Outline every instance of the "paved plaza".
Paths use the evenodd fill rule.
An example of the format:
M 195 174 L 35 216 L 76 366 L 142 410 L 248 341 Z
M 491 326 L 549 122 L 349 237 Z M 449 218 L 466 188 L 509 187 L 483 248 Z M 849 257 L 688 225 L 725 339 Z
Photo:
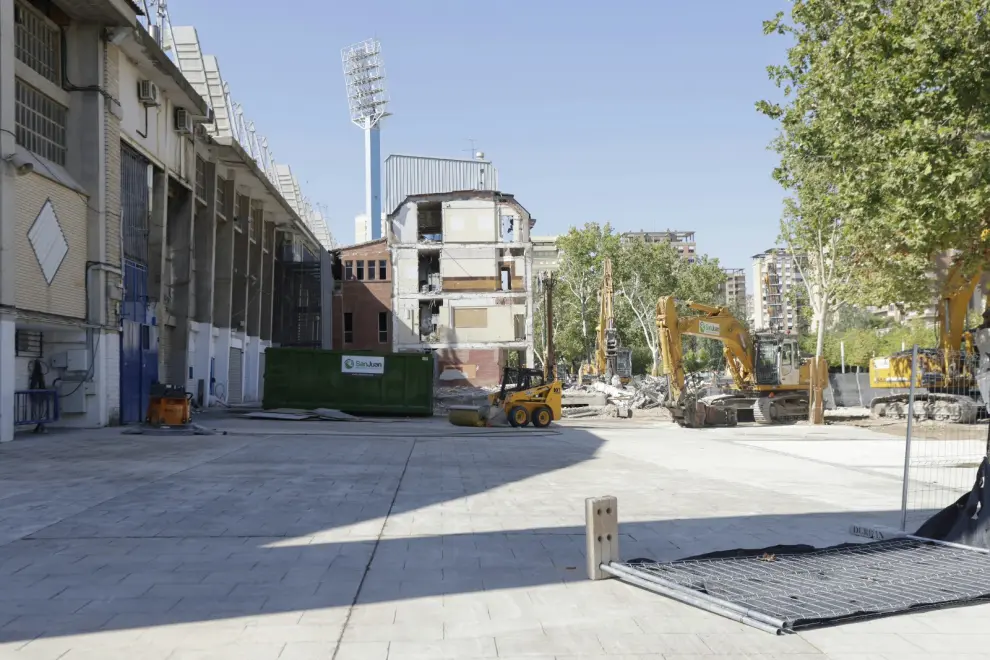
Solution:
M 624 420 L 555 426 L 550 431 L 458 429 L 440 420 L 387 420 L 354 423 L 262 422 L 218 416 L 202 423 L 228 432 L 209 436 L 128 436 L 115 429 L 30 436 L 0 447 L 0 658 L 41 660 L 122 659 L 358 660 L 510 658 L 774 658 L 853 660 L 990 657 L 987 605 L 917 614 L 776 637 L 618 582 L 586 580 L 584 550 L 584 498 L 601 495 L 618 496 L 622 556 L 672 559 L 714 550 L 791 543 L 825 545 L 854 540 L 846 532 L 851 523 L 897 524 L 903 440 L 864 429 L 839 426 L 683 430 L 669 424 Z

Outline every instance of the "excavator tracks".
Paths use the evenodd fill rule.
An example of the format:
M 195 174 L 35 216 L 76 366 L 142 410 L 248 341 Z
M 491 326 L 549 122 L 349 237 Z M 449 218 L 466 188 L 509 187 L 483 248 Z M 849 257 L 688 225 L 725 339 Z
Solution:
M 808 417 L 808 402 L 806 397 L 801 395 L 779 395 L 775 397 L 755 397 L 751 395 L 731 394 L 719 394 L 693 399 L 689 398 L 681 404 L 668 406 L 673 418 L 680 426 L 689 428 L 712 427 L 729 427 L 737 425 L 740 411 L 748 410 L 752 412 L 754 422 L 763 425 L 794 423 Z
M 971 424 L 977 422 L 981 406 L 969 396 L 930 392 L 916 396 L 911 413 L 915 419 L 927 419 L 950 423 Z M 870 416 L 874 419 L 883 419 L 906 420 L 908 415 L 909 397 L 906 393 L 876 397 L 871 401 Z
M 808 417 L 808 403 L 806 399 L 799 397 L 760 397 L 753 404 L 752 409 L 755 422 L 759 424 L 782 424 L 795 423 Z

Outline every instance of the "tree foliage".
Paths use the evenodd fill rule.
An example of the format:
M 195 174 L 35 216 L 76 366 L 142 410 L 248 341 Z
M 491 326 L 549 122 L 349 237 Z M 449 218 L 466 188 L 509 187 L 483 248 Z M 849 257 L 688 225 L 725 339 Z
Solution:
M 826 335 L 822 354 L 833 369 L 841 364 L 844 346 L 845 364 L 847 368 L 859 366 L 864 369 L 868 368 L 870 359 L 879 356 L 888 356 L 903 350 L 909 350 L 916 344 L 922 347 L 935 345 L 935 332 L 931 324 L 920 320 L 893 327 L 874 328 L 866 327 L 850 327 L 843 330 L 830 332 Z M 811 352 L 814 348 L 814 336 L 808 335 L 801 338 L 802 349 Z
M 557 245 L 561 252 L 561 264 L 554 296 L 555 344 L 557 356 L 575 366 L 593 355 L 600 309 L 600 292 L 605 258 L 611 258 L 613 271 L 614 311 L 621 344 L 633 348 L 634 368 L 638 371 L 654 367 L 658 352 L 655 308 L 660 295 L 675 295 L 680 299 L 711 303 L 718 303 L 719 287 L 725 277 L 716 260 L 701 256 L 691 265 L 669 243 L 623 242 L 609 224 L 588 223 L 583 228 L 573 228 L 558 239 Z M 543 300 L 536 305 L 535 331 L 537 344 L 545 340 Z M 543 357 L 541 347 L 536 355 Z M 709 350 L 706 356 L 716 354 Z
M 990 146 L 985 140 L 990 127 L 990 29 L 986 18 L 990 0 L 793 0 L 789 22 L 782 13 L 764 24 L 765 32 L 788 35 L 794 40 L 783 65 L 769 67 L 770 76 L 783 91 L 785 102 L 760 101 L 757 109 L 780 122 L 780 133 L 773 146 L 782 159 L 773 176 L 792 193 L 795 203 L 784 216 L 810 227 L 841 221 L 841 245 L 849 246 L 849 254 L 832 264 L 848 265 L 853 276 L 843 298 L 869 304 L 905 303 L 918 308 L 931 304 L 933 296 L 932 259 L 948 250 L 957 250 L 972 268 L 983 256 L 977 248 L 990 211 Z
M 903 350 L 910 350 L 915 343 L 920 347 L 929 347 L 936 344 L 936 331 L 931 323 L 920 319 L 896 324 L 889 318 L 850 306 L 844 306 L 836 316 L 825 339 L 823 354 L 832 368 L 838 367 L 841 363 L 843 344 L 846 367 L 868 368 L 870 359 L 874 357 L 888 356 Z M 966 328 L 975 328 L 983 322 L 980 312 L 970 311 L 966 323 Z M 803 350 L 812 351 L 814 338 L 810 336 L 803 336 L 801 342 Z

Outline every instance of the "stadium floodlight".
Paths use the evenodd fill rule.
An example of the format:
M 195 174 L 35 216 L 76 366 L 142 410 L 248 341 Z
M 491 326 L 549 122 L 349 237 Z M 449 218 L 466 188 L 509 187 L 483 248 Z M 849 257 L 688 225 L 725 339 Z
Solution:
M 385 75 L 380 42 L 374 39 L 369 39 L 342 49 L 342 63 L 351 121 L 365 132 L 365 209 L 370 227 L 372 241 L 381 238 L 380 127 L 380 120 L 388 115 L 386 109 L 389 101 L 385 84 Z

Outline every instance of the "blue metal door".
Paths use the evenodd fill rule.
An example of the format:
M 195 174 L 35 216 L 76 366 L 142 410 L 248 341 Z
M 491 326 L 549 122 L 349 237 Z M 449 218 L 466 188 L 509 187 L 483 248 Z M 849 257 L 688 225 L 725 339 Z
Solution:
M 150 394 L 151 384 L 158 379 L 158 342 L 148 287 L 148 251 L 149 217 L 151 210 L 151 166 L 148 160 L 126 145 L 121 144 L 121 205 L 122 213 L 124 292 L 121 317 L 120 356 L 120 402 L 122 423 L 135 423 L 145 420 Z
M 142 265 L 125 259 L 125 293 L 122 311 L 121 335 L 120 374 L 121 419 L 124 424 L 141 422 L 145 419 L 150 395 L 151 384 L 158 380 L 158 348 L 157 333 L 148 310 L 147 285 L 147 270 Z
M 121 422 L 125 424 L 134 423 L 141 420 L 141 416 L 144 411 L 140 388 L 133 385 L 141 382 L 140 324 L 123 318 L 121 325 L 120 346 L 120 392 Z

